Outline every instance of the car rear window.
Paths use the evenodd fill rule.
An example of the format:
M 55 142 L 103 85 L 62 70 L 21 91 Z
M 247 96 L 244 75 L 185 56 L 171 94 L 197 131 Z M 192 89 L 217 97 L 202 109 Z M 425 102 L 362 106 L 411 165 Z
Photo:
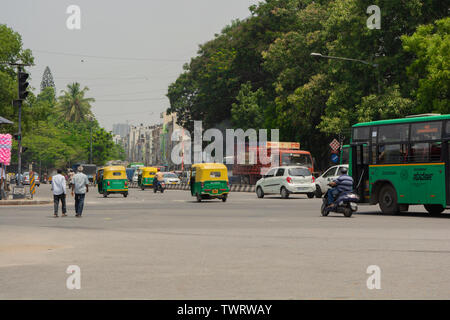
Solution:
M 288 170 L 290 176 L 310 176 L 311 174 L 311 173 L 308 169 L 304 168 L 290 168 L 289 171 Z
M 169 178 L 176 178 L 178 177 L 174 174 L 170 173 L 171 174 L 165 174 L 164 177 Z

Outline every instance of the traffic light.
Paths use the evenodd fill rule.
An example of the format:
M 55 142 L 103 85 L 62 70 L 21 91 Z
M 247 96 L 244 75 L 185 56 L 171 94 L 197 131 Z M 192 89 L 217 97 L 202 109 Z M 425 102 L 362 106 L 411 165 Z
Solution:
M 19 72 L 18 75 L 18 81 L 19 99 L 21 100 L 25 100 L 29 93 L 27 90 L 29 84 L 27 81 L 29 74 L 24 72 Z
M 14 139 L 18 141 L 21 140 L 21 135 L 20 135 L 17 133 L 13 135 Z

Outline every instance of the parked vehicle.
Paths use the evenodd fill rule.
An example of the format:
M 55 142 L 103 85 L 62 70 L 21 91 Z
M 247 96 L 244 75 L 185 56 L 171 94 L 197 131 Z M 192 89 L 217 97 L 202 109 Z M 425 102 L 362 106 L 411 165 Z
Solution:
M 290 194 L 306 194 L 310 198 L 314 198 L 315 184 L 315 178 L 313 177 L 309 168 L 301 166 L 285 166 L 281 167 L 276 167 L 272 168 L 256 183 L 255 190 L 258 198 L 262 198 L 267 194 L 280 194 L 282 198 L 287 199 Z
M 344 167 L 348 169 L 348 164 L 340 164 L 342 165 L 337 165 L 333 166 L 328 169 L 320 176 L 315 180 L 315 195 L 317 198 L 321 198 L 323 194 L 327 192 L 330 187 L 328 184 L 333 181 L 337 179 L 340 175 L 340 170 Z
M 136 170 L 136 168 L 126 168 L 126 173 L 128 181 L 131 182 L 133 181 L 133 177 Z
M 154 185 L 154 179 L 155 175 L 158 171 L 156 167 L 144 167 L 139 170 L 140 171 L 138 179 L 138 186 L 143 190 L 146 188 L 152 188 Z
M 324 196 L 321 208 L 321 214 L 326 217 L 331 212 L 342 213 L 346 217 L 351 217 L 353 213 L 357 211 L 358 208 L 357 203 L 359 200 L 359 196 L 352 192 L 346 192 L 339 194 L 332 207 L 331 208 L 327 207 L 327 194 Z
M 23 185 L 30 185 L 30 179 L 29 172 L 24 172 L 23 177 Z M 40 186 L 40 181 L 39 176 L 35 171 L 34 175 L 35 181 L 35 185 Z
M 98 184 L 98 192 L 106 198 L 109 194 L 116 193 L 122 194 L 124 197 L 128 197 L 128 181 L 126 175 L 125 167 L 121 166 L 108 166 L 102 168 L 98 170 L 96 180 Z
M 138 183 L 139 177 L 139 170 L 136 170 L 133 175 L 132 180 L 133 183 Z
M 173 184 L 180 184 L 181 182 L 181 181 L 178 176 L 174 173 L 170 172 L 163 172 L 163 178 L 166 185 Z
M 201 163 L 192 165 L 190 173 L 190 187 L 191 195 L 196 197 L 198 202 L 200 202 L 205 199 L 220 199 L 224 202 L 226 202 L 230 190 L 228 180 L 228 175 L 226 166 L 224 164 L 216 163 Z

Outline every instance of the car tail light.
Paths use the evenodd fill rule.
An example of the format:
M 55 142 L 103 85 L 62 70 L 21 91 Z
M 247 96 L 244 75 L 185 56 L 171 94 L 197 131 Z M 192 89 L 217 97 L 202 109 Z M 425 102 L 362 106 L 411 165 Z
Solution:
M 313 175 L 312 177 L 312 183 L 316 182 L 315 181 L 315 177 Z
M 288 183 L 292 183 L 292 178 L 291 177 L 287 177 L 286 179 Z

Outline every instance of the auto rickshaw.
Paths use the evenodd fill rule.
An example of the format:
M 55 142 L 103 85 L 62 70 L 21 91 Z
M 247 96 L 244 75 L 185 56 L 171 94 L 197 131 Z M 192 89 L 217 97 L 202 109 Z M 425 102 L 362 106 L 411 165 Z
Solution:
M 128 196 L 128 180 L 126 174 L 125 167 L 121 166 L 107 166 L 102 168 L 97 171 L 96 179 L 98 187 L 98 192 L 106 197 L 110 194 L 115 193 L 119 193 L 126 197 Z
M 216 163 L 201 163 L 192 165 L 190 172 L 190 185 L 191 195 L 196 197 L 198 202 L 200 202 L 204 199 L 222 199 L 223 202 L 226 202 L 230 188 L 229 186 L 227 169 L 224 164 Z
M 140 168 L 140 173 L 138 179 L 138 185 L 143 191 L 145 188 L 149 188 L 153 187 L 153 182 L 156 172 L 157 174 L 158 169 L 155 167 L 142 167 L 144 168 Z

